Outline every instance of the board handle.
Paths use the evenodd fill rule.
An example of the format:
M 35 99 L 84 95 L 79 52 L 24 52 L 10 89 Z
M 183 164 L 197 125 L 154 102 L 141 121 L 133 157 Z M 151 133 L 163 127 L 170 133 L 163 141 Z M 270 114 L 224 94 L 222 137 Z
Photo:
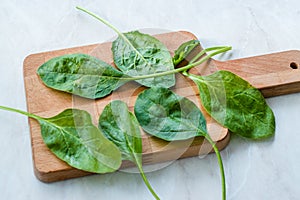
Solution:
M 252 57 L 233 60 L 225 61 L 218 61 L 214 60 L 216 66 L 218 70 L 225 70 L 230 71 L 238 75 L 246 80 L 261 91 L 265 97 L 269 97 L 293 93 L 300 92 L 300 51 L 296 50 L 288 51 L 257 56 Z

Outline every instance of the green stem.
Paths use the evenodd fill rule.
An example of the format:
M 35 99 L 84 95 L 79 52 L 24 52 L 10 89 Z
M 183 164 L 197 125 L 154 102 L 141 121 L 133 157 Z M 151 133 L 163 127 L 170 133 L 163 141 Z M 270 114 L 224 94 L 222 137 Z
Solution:
M 138 157 L 137 159 L 135 155 L 136 164 L 140 172 L 140 174 L 144 182 L 151 193 L 155 198 L 156 200 L 160 200 L 160 199 L 156 193 L 155 192 L 148 180 L 143 170 L 141 162 L 138 161 Z
M 218 50 L 220 49 L 224 49 L 228 47 L 226 46 L 216 46 L 218 47 L 213 47 L 207 48 L 203 50 L 194 57 L 190 62 L 191 63 L 193 63 L 197 61 L 201 56 L 210 51 Z M 232 48 L 230 47 L 228 48 L 231 48 L 227 50 L 229 50 Z
M 86 9 L 79 6 L 76 6 L 76 8 L 86 13 L 100 21 L 106 25 L 114 31 L 129 45 L 139 56 L 140 57 L 147 63 L 148 63 L 145 59 L 140 53 L 133 45 L 124 34 L 120 31 L 114 26 L 106 20 L 102 18 L 94 13 L 91 12 Z
M 111 24 L 106 20 L 91 12 L 86 9 L 79 6 L 76 6 L 77 9 L 82 11 L 92 16 L 100 21 L 109 27 L 113 30 L 119 35 L 121 35 L 119 36 L 123 35 L 116 27 Z M 126 37 L 123 39 L 127 39 Z
M 215 143 L 211 138 L 208 133 L 207 135 L 206 133 L 205 138 L 212 146 L 216 154 L 218 161 L 220 169 L 221 178 L 222 184 L 222 200 L 226 200 L 226 188 L 225 175 L 222 159 L 219 151 Z
M 202 51 L 205 51 L 205 53 L 209 51 L 217 50 L 213 52 L 204 57 L 198 61 L 196 62 L 194 62 L 186 66 L 184 66 L 188 69 L 189 69 L 195 66 L 199 65 L 208 60 L 212 57 L 218 54 L 223 53 L 227 51 L 232 49 L 232 47 L 228 46 L 224 46 L 220 47 L 214 47 L 208 48 Z M 199 55 L 201 53 L 200 51 Z
M 0 106 L 0 109 L 13 112 L 22 114 L 23 115 L 24 115 L 37 120 L 44 120 L 44 119 L 38 116 L 31 113 L 30 113 L 17 109 L 4 106 Z

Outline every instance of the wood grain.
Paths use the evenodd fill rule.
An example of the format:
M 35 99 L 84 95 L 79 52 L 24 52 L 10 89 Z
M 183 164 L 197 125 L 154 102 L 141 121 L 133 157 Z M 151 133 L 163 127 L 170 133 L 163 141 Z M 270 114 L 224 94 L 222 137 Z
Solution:
M 36 73 L 37 68 L 46 61 L 54 57 L 66 54 L 75 53 L 84 53 L 92 55 L 101 59 L 108 63 L 113 64 L 111 49 L 111 42 L 97 44 L 60 50 L 29 55 L 24 61 L 24 78 L 28 112 L 34 113 L 43 117 L 49 117 L 57 114 L 68 108 L 75 108 L 87 110 L 92 115 L 94 123 L 97 124 L 97 120 L 105 105 L 112 100 L 119 99 L 125 101 L 128 105 L 130 110 L 132 111 L 135 100 L 139 92 L 145 88 L 133 82 L 127 83 L 107 97 L 97 100 L 92 100 L 86 99 L 48 88 L 42 83 Z M 255 86 L 261 89 L 265 96 L 271 96 L 300 91 L 300 76 L 298 69 L 293 69 L 289 66 L 291 62 L 300 63 L 300 55 L 299 51 L 290 51 L 281 53 L 243 59 L 221 62 L 212 59 L 200 66 L 191 70 L 193 73 L 208 74 L 219 69 L 223 69 L 231 71 L 239 75 L 249 81 Z M 35 174 L 39 180 L 46 182 L 51 182 L 88 175 L 89 173 L 72 168 L 52 154 L 43 142 L 40 132 L 39 124 L 34 119 L 29 119 L 31 138 L 32 152 Z M 143 163 L 148 164 L 176 160 L 180 158 L 195 156 L 212 152 L 212 149 L 208 142 L 199 137 L 190 140 L 175 142 L 166 142 L 143 133 Z M 220 150 L 228 144 L 230 137 L 228 130 L 211 119 L 200 105 L 197 89 L 193 82 L 178 74 L 176 76 L 177 81 L 176 86 L 171 89 L 180 95 L 185 96 L 197 104 L 203 112 L 207 120 L 208 131 Z M 197 39 L 194 35 L 188 32 L 181 31 L 157 35 L 155 36 L 166 45 L 172 54 L 177 47 L 184 42 L 193 39 Z M 123 162 L 122 168 L 133 166 L 128 162 Z

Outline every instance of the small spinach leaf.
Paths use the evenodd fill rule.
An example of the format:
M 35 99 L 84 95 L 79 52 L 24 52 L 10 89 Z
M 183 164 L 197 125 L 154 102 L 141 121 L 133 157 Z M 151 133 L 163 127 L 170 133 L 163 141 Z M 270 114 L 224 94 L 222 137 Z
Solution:
M 264 138 L 273 135 L 275 131 L 275 118 L 271 109 L 266 102 L 260 91 L 252 86 L 246 81 L 234 74 L 228 71 L 219 71 L 207 76 L 198 76 L 184 73 L 196 83 L 199 89 L 200 97 L 203 105 L 209 114 L 218 122 L 226 127 L 232 132 L 247 138 L 256 139 Z
M 42 137 L 45 143 L 52 152 L 59 158 L 67 163 L 71 166 L 81 170 L 96 173 L 104 173 L 116 171 L 121 166 L 121 154 L 117 147 L 110 141 L 105 138 L 98 128 L 93 125 L 90 114 L 86 111 L 75 109 L 67 109 L 55 116 L 50 118 L 43 118 L 39 116 L 19 110 L 2 106 L 0 106 L 0 109 L 6 110 L 19 113 L 35 119 L 40 123 Z
M 38 74 L 44 83 L 46 85 L 51 88 L 70 93 L 80 96 L 93 99 L 104 97 L 128 81 L 125 77 L 127 77 L 126 75 L 104 62 L 94 57 L 84 54 L 71 54 L 61 56 L 51 59 L 39 67 L 37 71 Z
M 114 62 L 118 68 L 126 74 L 130 76 L 139 76 L 158 73 L 169 71 L 174 69 L 172 58 L 167 48 L 158 40 L 150 35 L 141 33 L 137 31 L 125 33 L 120 33 L 117 39 L 113 42 L 112 47 Z M 138 80 L 135 80 L 141 84 L 148 87 L 163 87 L 168 88 L 175 85 L 175 77 L 173 73 L 169 75 Z
M 134 115 L 128 111 L 127 105 L 123 102 L 119 100 L 115 100 L 108 104 L 104 109 L 99 119 L 99 123 L 98 125 L 99 129 L 103 131 L 104 135 L 115 144 L 118 146 L 122 154 L 122 160 L 129 160 L 136 164 L 145 183 L 149 190 L 156 199 L 160 199 L 154 191 L 146 177 L 142 168 L 142 142 L 140 129 L 137 121 Z
M 119 100 L 116 100 L 109 103 L 104 109 L 99 119 L 98 127 L 110 141 L 114 142 L 118 146 L 121 151 L 123 160 L 129 160 L 135 163 L 140 162 L 141 164 L 142 144 L 141 135 L 138 123 L 134 115 L 128 111 L 128 109 L 125 103 Z
M 181 62 L 186 59 L 189 54 L 198 46 L 200 47 L 200 42 L 197 40 L 191 40 L 189 41 L 184 43 L 180 45 L 178 49 L 174 51 L 176 52 L 175 53 L 173 57 L 173 63 L 175 66 L 179 64 Z
M 170 90 L 165 88 L 152 88 L 145 90 L 139 94 L 135 104 L 134 111 L 138 121 L 142 127 L 146 132 L 159 138 L 163 139 L 167 141 L 182 140 L 190 138 L 197 136 L 202 136 L 206 134 L 206 121 L 203 115 L 197 106 L 191 101 L 174 93 Z

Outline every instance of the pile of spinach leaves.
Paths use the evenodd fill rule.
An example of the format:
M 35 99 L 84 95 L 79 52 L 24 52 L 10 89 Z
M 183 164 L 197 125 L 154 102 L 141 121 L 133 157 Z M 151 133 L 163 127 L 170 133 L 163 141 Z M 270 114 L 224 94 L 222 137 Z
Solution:
M 37 120 L 40 124 L 42 138 L 50 150 L 59 158 L 73 167 L 93 173 L 106 173 L 118 170 L 123 160 L 129 160 L 136 164 L 145 183 L 155 199 L 160 199 L 157 195 L 144 174 L 142 166 L 142 143 L 140 127 L 147 133 L 166 141 L 184 140 L 200 136 L 204 137 L 212 146 L 217 156 L 219 162 L 222 184 L 222 199 L 226 199 L 226 191 L 225 176 L 221 156 L 217 147 L 207 131 L 205 118 L 197 106 L 187 98 L 180 96 L 168 89 L 176 84 L 175 73 L 181 73 L 191 79 L 198 86 L 201 102 L 206 111 L 218 122 L 232 132 L 247 138 L 259 139 L 271 136 L 275 133 L 275 119 L 272 111 L 266 102 L 260 91 L 238 76 L 228 71 L 218 71 L 205 77 L 188 73 L 189 69 L 199 65 L 215 55 L 228 51 L 232 47 L 215 47 L 204 49 L 199 53 L 185 66 L 175 69 L 175 66 L 184 61 L 193 49 L 199 45 L 199 41 L 195 40 L 189 41 L 180 46 L 172 57 L 166 47 L 158 40 L 152 36 L 135 31 L 126 33 L 122 33 L 105 20 L 81 7 L 77 8 L 91 15 L 111 28 L 118 34 L 118 38 L 112 43 L 113 60 L 118 69 L 94 57 L 84 54 L 75 54 L 65 55 L 51 59 L 38 68 L 37 73 L 45 85 L 51 88 L 87 98 L 96 99 L 107 96 L 127 82 L 134 81 L 149 88 L 139 94 L 134 107 L 134 114 L 129 111 L 126 104 L 119 100 L 110 102 L 104 109 L 99 118 L 98 127 L 93 125 L 90 114 L 85 111 L 76 109 L 67 109 L 52 118 L 45 118 L 26 112 L 17 109 L 1 106 L 0 109 L 16 112 Z

